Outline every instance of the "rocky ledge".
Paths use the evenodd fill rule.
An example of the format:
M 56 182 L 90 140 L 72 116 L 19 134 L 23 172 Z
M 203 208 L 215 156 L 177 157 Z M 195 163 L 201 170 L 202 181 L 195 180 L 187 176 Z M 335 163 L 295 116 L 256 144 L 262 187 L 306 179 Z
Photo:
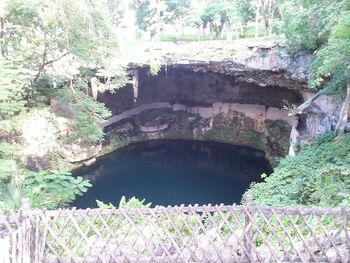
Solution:
M 129 64 L 129 72 L 133 82 L 114 93 L 94 91 L 98 100 L 104 103 L 114 115 L 104 124 L 106 139 L 99 155 L 105 154 L 133 142 L 157 139 L 180 139 L 217 141 L 252 147 L 264 151 L 268 159 L 273 163 L 283 156 L 294 153 L 299 145 L 315 135 L 330 131 L 333 114 L 337 111 L 337 106 L 325 95 L 306 114 L 290 116 L 286 108 L 299 105 L 315 93 L 307 91 L 307 77 L 312 56 L 304 54 L 288 55 L 284 47 L 277 45 L 245 45 L 240 52 L 236 52 L 231 57 L 221 58 L 221 61 L 202 61 L 198 59 L 181 59 L 181 55 L 171 59 L 163 54 L 159 71 L 156 75 L 151 74 L 150 66 L 133 63 Z
M 129 64 L 129 71 L 133 82 L 114 93 L 107 92 L 97 93 L 97 99 L 102 102 L 112 111 L 113 115 L 104 125 L 106 139 L 100 155 L 107 153 L 133 142 L 156 139 L 180 139 L 217 141 L 252 147 L 266 152 L 267 157 L 273 162 L 289 153 L 291 131 L 298 126 L 298 118 L 294 116 L 289 116 L 287 111 L 283 108 L 287 105 L 299 105 L 304 101 L 307 84 L 305 77 L 308 73 L 309 57 L 298 56 L 294 58 L 288 57 L 283 48 L 273 45 L 267 48 L 263 46 L 255 47 L 245 47 L 245 53 L 250 55 L 224 59 L 218 62 L 180 59 L 165 60 L 165 55 L 159 71 L 156 75 L 150 74 L 150 65 Z

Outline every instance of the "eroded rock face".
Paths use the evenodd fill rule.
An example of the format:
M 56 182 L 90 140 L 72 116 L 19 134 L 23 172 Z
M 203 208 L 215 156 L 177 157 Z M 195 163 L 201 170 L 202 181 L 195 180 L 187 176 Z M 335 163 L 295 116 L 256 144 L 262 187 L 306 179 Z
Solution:
M 287 111 L 281 110 L 285 103 L 294 104 L 300 104 L 303 100 L 300 90 L 305 86 L 302 82 L 289 79 L 279 73 L 262 70 L 250 69 L 244 66 L 232 63 L 200 64 L 175 65 L 163 67 L 157 76 L 152 76 L 147 68 L 143 67 L 133 73 L 137 75 L 137 86 L 128 85 L 114 94 L 108 93 L 99 94 L 98 99 L 103 102 L 112 111 L 113 115 L 104 126 L 107 135 L 103 153 L 110 151 L 132 142 L 155 139 L 182 139 L 218 141 L 247 146 L 265 151 L 269 159 L 273 161 L 288 154 L 290 135 L 293 126 L 296 126 L 296 118 L 289 116 Z
M 317 136 L 325 134 L 335 129 L 339 116 L 341 105 L 334 96 L 328 95 L 322 95 L 308 108 L 301 114 L 297 116 L 298 120 L 298 124 L 295 128 L 291 135 L 291 139 L 293 142 L 293 144 L 300 148 L 309 143 Z M 302 91 L 301 93 L 304 98 L 304 101 L 308 100 L 314 93 L 307 91 Z
M 300 133 L 298 129 L 298 118 L 294 116 L 288 116 L 288 112 L 281 109 L 286 105 L 299 105 L 305 100 L 306 76 L 308 72 L 309 57 L 290 58 L 282 52 L 270 48 L 264 57 L 260 51 L 255 53 L 259 55 L 227 62 L 204 62 L 164 65 L 156 76 L 151 75 L 147 66 L 131 65 L 131 72 L 135 81 L 115 93 L 106 92 L 98 94 L 98 100 L 105 103 L 114 115 L 105 123 L 106 141 L 100 154 L 106 153 L 133 142 L 155 139 L 182 139 L 218 141 L 247 146 L 265 151 L 269 160 L 274 161 L 290 153 L 291 130 L 294 130 L 291 142 L 297 144 Z
M 180 64 L 163 67 L 157 76 L 152 76 L 147 67 L 140 68 L 136 71 L 138 82 L 137 88 L 129 85 L 112 94 L 108 92 L 104 93 L 98 95 L 98 99 L 106 104 L 113 114 L 119 114 L 136 106 L 148 103 L 160 102 L 181 103 L 191 106 L 208 106 L 216 102 L 229 103 L 252 104 L 257 104 L 269 107 L 282 107 L 285 101 L 296 104 L 302 102 L 303 98 L 300 94 L 300 90 L 306 87 L 304 82 L 295 81 L 287 78 L 282 73 L 278 73 L 265 70 L 250 69 L 242 65 L 229 62 L 217 62 L 215 63 Z
M 284 72 L 290 79 L 303 82 L 307 82 L 308 77 L 310 72 L 310 67 L 313 57 L 313 55 L 308 54 L 300 52 L 291 56 L 284 47 L 283 49 L 277 45 L 267 45 L 263 46 L 254 46 L 248 47 L 250 52 L 247 57 L 239 58 L 239 56 L 236 60 L 249 67 L 260 70 L 268 70 L 276 72 Z

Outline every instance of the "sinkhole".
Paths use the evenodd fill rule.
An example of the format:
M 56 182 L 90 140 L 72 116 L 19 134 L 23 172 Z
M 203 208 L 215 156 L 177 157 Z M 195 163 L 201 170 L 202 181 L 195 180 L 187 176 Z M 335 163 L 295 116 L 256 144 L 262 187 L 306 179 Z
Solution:
M 236 204 L 240 203 L 243 194 L 252 182 L 261 182 L 261 174 L 271 172 L 271 167 L 265 156 L 264 152 L 249 148 L 219 142 L 203 141 L 169 140 L 157 140 L 132 144 L 124 147 L 117 151 L 99 160 L 92 166 L 76 172 L 76 175 L 81 175 L 90 180 L 93 186 L 82 196 L 78 197 L 72 204 L 73 207 L 82 208 L 92 208 L 97 207 L 96 200 L 111 203 L 117 207 L 122 196 L 128 198 L 135 197 L 139 199 L 145 199 L 147 203 L 151 202 L 153 206 L 160 205 L 165 206 L 186 204 Z

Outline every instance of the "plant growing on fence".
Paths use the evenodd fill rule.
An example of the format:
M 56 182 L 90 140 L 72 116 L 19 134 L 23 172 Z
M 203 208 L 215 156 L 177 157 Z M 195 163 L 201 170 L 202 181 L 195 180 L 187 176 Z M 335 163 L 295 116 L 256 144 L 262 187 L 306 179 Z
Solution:
M 175 234 L 176 230 L 180 230 L 181 235 L 188 236 L 197 231 L 199 223 L 195 216 L 187 215 L 180 216 L 176 213 L 171 213 L 166 216 L 164 214 L 160 214 L 155 218 L 151 216 L 152 220 L 149 220 L 148 216 L 144 215 L 134 215 L 129 217 L 137 227 L 141 229 L 146 227 L 150 227 L 156 230 L 160 227 L 160 221 L 161 223 L 161 227 L 167 229 L 170 233 Z M 126 209 L 149 208 L 151 205 L 151 203 L 145 203 L 145 199 L 141 200 L 134 197 L 128 200 L 123 196 L 120 201 L 118 208 L 121 209 Z M 129 223 L 124 216 L 113 216 L 109 221 L 114 225 L 118 224 L 118 231 L 114 234 L 117 236 L 123 236 L 126 232 L 131 233 L 135 233 L 135 229 L 130 231 Z M 112 203 L 106 204 L 98 200 L 97 199 L 97 204 L 99 208 L 110 209 L 114 209 L 116 208 Z M 163 233 L 156 233 L 156 235 L 161 238 L 165 238 Z M 101 223 L 98 219 L 96 224 L 100 225 Z

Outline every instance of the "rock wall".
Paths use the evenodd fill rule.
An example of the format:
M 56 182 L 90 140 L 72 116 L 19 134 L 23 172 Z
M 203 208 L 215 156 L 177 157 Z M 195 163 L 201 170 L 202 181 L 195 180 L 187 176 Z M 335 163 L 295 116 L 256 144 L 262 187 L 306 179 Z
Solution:
M 251 104 L 241 104 L 215 103 L 210 107 L 189 107 L 183 104 L 157 103 L 145 105 L 139 108 L 135 108 L 120 115 L 116 116 L 112 123 L 106 127 L 107 135 L 107 147 L 113 147 L 108 150 L 113 150 L 132 142 L 156 139 L 179 139 L 202 140 L 217 141 L 247 146 L 265 151 L 269 160 L 274 160 L 287 154 L 289 145 L 289 136 L 291 128 L 295 120 L 294 118 L 281 113 L 277 108 L 272 108 L 266 109 L 264 106 Z
M 150 74 L 149 66 L 145 65 L 129 64 L 129 71 L 132 82 L 114 93 L 92 90 L 91 94 L 109 108 L 114 115 L 103 126 L 106 133 L 106 139 L 103 145 L 84 145 L 80 143 L 63 145 L 58 153 L 65 167 L 71 165 L 80 166 L 82 162 L 91 162 L 96 156 L 105 154 L 133 142 L 155 139 L 181 139 L 218 141 L 252 147 L 265 151 L 267 156 L 272 162 L 288 154 L 292 155 L 301 147 L 316 135 L 331 131 L 338 117 L 340 105 L 331 96 L 321 96 L 303 115 L 289 116 L 284 106 L 298 106 L 314 94 L 307 87 L 307 77 L 312 56 L 304 54 L 290 56 L 284 48 L 274 44 L 270 45 L 236 46 L 237 52 L 233 55 L 229 52 L 232 48 L 213 47 L 215 51 L 213 57 L 221 61 L 183 60 L 172 60 L 164 55 L 163 65 L 157 75 Z M 52 128 L 41 125 L 41 132 L 35 132 L 36 136 L 25 138 L 30 153 L 36 151 L 36 155 L 45 157 L 50 149 L 50 145 L 44 140 L 48 138 L 42 134 L 52 135 Z M 66 127 L 67 118 L 72 118 L 59 111 L 52 100 L 51 108 L 62 136 L 70 131 Z M 196 48 L 200 58 L 208 51 Z M 28 119 L 28 128 L 40 129 L 30 124 Z M 222 53 L 225 57 L 216 57 Z
M 174 65 L 163 67 L 157 76 L 152 76 L 147 67 L 140 68 L 136 71 L 138 82 L 137 86 L 128 85 L 115 93 L 106 92 L 98 95 L 98 99 L 106 104 L 113 114 L 119 114 L 136 106 L 156 102 L 182 103 L 191 106 L 209 106 L 216 102 L 229 103 L 252 104 L 257 104 L 269 107 L 273 107 L 282 108 L 286 101 L 293 104 L 297 104 L 303 102 L 303 96 L 298 92 L 306 86 L 301 82 L 288 80 L 281 74 L 268 71 L 261 71 L 248 69 L 244 67 L 230 63 L 215 63 L 211 64 L 198 64 Z
M 172 61 L 168 59 L 156 76 L 150 75 L 149 66 L 130 64 L 130 72 L 133 82 L 115 93 L 106 92 L 98 95 L 98 99 L 112 111 L 113 115 L 104 125 L 107 136 L 101 155 L 132 142 L 155 139 L 182 139 L 219 141 L 252 147 L 265 151 L 268 158 L 273 162 L 288 154 L 293 155 L 302 146 L 315 136 L 329 132 L 333 126 L 340 106 L 329 96 L 321 96 L 303 115 L 289 116 L 284 107 L 289 106 L 298 106 L 315 93 L 307 89 L 307 79 L 313 55 L 303 54 L 289 55 L 283 47 L 276 45 L 258 45 L 240 47 L 242 52 L 238 52 L 233 57 L 210 62 L 183 60 Z
M 98 99 L 104 102 L 114 115 L 103 125 L 107 135 L 104 147 L 100 154 L 107 153 L 132 142 L 155 139 L 182 139 L 218 141 L 251 147 L 265 151 L 267 156 L 272 162 L 288 154 L 290 135 L 293 126 L 297 126 L 297 119 L 293 116 L 288 116 L 288 112 L 282 109 L 285 103 L 296 104 L 302 103 L 304 99 L 300 91 L 305 85 L 301 82 L 288 79 L 276 72 L 253 70 L 234 63 L 222 63 L 200 64 L 185 64 L 163 66 L 157 76 L 151 76 L 147 67 L 141 67 L 134 71 L 133 77 L 138 79 L 133 85 L 129 85 L 114 93 L 106 92 L 98 95 Z
M 292 80 L 301 81 L 307 82 L 310 70 L 310 65 L 313 59 L 313 55 L 300 52 L 292 56 L 287 52 L 286 48 L 281 47 L 278 45 L 260 45 L 258 46 L 254 45 L 252 46 L 248 46 L 249 51 L 241 52 L 246 55 L 242 57 L 238 55 L 235 60 L 251 68 L 262 70 L 269 70 L 275 72 L 282 72 L 286 75 Z

